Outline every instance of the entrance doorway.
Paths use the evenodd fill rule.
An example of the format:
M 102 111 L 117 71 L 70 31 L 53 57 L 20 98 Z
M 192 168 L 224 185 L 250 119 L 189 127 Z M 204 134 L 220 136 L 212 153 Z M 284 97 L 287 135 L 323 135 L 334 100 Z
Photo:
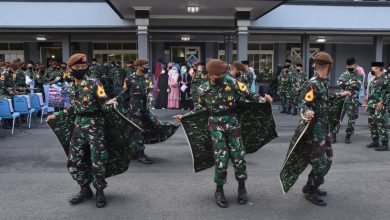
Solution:
M 50 60 L 55 60 L 59 62 L 62 62 L 62 48 L 60 47 L 40 47 L 40 51 L 41 59 L 42 64 L 46 65 L 48 64 Z
M 186 64 L 191 65 L 195 62 L 197 62 L 201 60 L 201 51 L 200 47 L 196 46 L 171 46 L 170 49 L 170 55 L 171 61 L 173 61 L 177 63 L 188 63 Z

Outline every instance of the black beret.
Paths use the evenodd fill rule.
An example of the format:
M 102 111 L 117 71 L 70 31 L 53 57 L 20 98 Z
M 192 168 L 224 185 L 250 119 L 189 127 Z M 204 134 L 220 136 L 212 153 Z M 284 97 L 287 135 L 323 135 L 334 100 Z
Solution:
M 245 65 L 249 65 L 249 61 L 247 60 L 242 61 L 240 62 Z
M 382 62 L 372 62 L 371 65 L 371 67 L 384 67 L 384 63 Z
M 346 60 L 346 65 L 351 66 L 349 65 L 353 65 L 357 62 L 355 62 L 355 58 L 353 57 L 351 57 Z

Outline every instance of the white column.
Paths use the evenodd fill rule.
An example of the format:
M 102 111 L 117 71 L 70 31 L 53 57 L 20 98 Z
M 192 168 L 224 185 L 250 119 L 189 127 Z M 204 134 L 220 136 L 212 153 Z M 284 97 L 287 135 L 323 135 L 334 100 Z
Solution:
M 383 62 L 383 49 L 384 45 L 383 36 L 376 36 L 374 37 L 375 51 L 375 60 L 378 62 Z
M 62 37 L 62 62 L 65 62 L 66 63 L 71 55 L 71 42 L 70 35 L 66 35 Z
M 248 34 L 249 36 L 248 28 L 250 24 L 250 21 L 248 20 L 237 20 L 237 44 L 238 60 L 247 60 L 248 58 Z
M 149 40 L 148 33 L 149 19 L 136 19 L 137 30 L 138 42 L 138 58 L 143 58 L 147 59 L 149 56 Z

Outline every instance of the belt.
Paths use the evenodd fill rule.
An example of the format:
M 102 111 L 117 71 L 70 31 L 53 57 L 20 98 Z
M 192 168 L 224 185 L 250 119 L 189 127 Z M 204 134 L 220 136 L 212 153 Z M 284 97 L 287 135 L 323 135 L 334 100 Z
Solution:
M 95 111 L 91 112 L 87 112 L 77 113 L 76 115 L 80 117 L 95 117 L 99 115 L 99 111 Z

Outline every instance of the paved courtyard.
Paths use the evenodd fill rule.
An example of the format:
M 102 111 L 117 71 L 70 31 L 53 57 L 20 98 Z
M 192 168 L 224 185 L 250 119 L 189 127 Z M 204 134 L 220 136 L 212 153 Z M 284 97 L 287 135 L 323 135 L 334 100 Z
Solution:
M 390 219 L 390 152 L 377 152 L 364 146 L 370 141 L 366 113 L 361 113 L 358 120 L 355 134 L 352 138 L 353 143 L 349 145 L 343 143 L 345 126 L 345 121 L 338 136 L 339 142 L 334 145 L 334 164 L 323 186 L 331 193 L 326 199 L 328 207 L 316 207 L 304 199 L 300 189 L 306 181 L 307 169 L 289 194 L 283 194 L 278 177 L 290 139 L 297 123 L 298 117 L 280 114 L 275 110 L 275 116 L 279 137 L 258 152 L 247 156 L 249 204 L 243 206 L 236 204 L 237 186 L 231 164 L 228 173 L 228 183 L 225 188 L 226 195 L 230 205 L 227 209 L 218 208 L 214 201 L 213 169 L 193 174 L 191 155 L 182 128 L 169 140 L 161 144 L 146 145 L 146 151 L 155 161 L 155 165 L 144 165 L 132 160 L 129 170 L 125 173 L 108 179 L 108 187 L 105 191 L 108 203 L 105 209 L 96 209 L 94 199 L 73 207 L 68 202 L 68 198 L 79 189 L 68 173 L 66 167 L 66 158 L 58 141 L 46 124 L 41 125 L 37 128 L 17 130 L 14 137 L 1 131 L 0 148 L 0 219 L 212 219 L 355 219 Z M 178 111 L 167 110 L 158 112 L 162 120 L 171 120 Z

